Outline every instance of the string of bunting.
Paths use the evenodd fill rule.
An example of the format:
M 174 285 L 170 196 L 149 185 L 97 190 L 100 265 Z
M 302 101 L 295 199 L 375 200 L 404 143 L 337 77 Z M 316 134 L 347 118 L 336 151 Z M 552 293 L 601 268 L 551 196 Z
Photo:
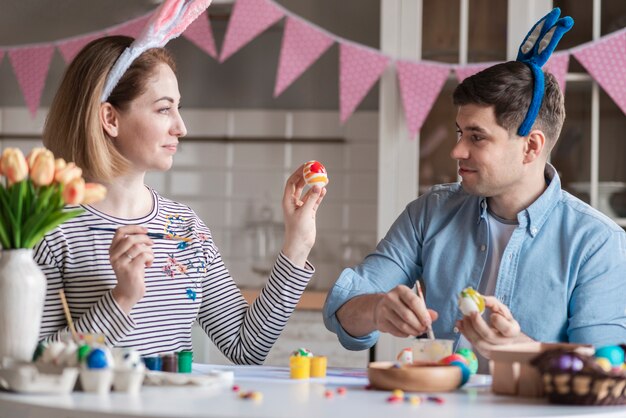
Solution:
M 226 60 L 270 27 L 285 18 L 284 29 L 273 96 L 278 97 L 335 43 L 339 45 L 339 116 L 342 123 L 347 120 L 389 66 L 394 66 L 398 78 L 400 93 L 410 136 L 415 138 L 452 70 L 459 82 L 497 62 L 457 65 L 428 61 L 403 60 L 387 55 L 376 49 L 359 44 L 331 33 L 289 11 L 271 0 L 237 0 L 235 1 L 219 56 L 206 10 L 182 35 L 220 63 Z M 47 43 L 0 47 L 0 64 L 6 52 L 27 105 L 33 118 L 37 111 L 54 50 L 58 49 L 66 63 L 70 62 L 82 47 L 92 40 L 105 35 L 121 34 L 135 37 L 141 30 L 151 13 L 103 30 Z M 564 91 L 570 55 L 574 56 L 615 102 L 626 115 L 626 27 L 592 42 L 553 54 L 544 68 L 552 73 Z

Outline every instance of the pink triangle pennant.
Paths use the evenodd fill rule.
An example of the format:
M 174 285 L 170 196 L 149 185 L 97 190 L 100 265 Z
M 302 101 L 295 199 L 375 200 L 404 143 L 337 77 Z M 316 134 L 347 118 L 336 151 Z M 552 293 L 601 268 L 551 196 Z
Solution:
M 119 35 L 127 36 L 131 37 L 136 38 L 141 34 L 141 32 L 149 20 L 150 16 L 144 16 L 106 31 L 106 34 L 110 36 Z
M 626 114 L 626 31 L 620 31 L 619 33 L 608 36 L 588 46 L 573 51 L 573 54 L 576 58 L 614 101 L 622 111 Z
M 546 64 L 544 65 L 543 70 L 551 73 L 556 79 L 561 90 L 563 94 L 565 94 L 566 78 L 568 69 L 569 61 L 569 52 L 564 51 L 562 52 L 554 53 L 550 58 Z
M 26 103 L 33 117 L 35 116 L 38 108 L 54 50 L 53 44 L 46 44 L 48 45 L 26 48 L 22 48 L 10 50 L 8 54 Z
M 284 13 L 270 1 L 266 0 L 236 0 L 225 36 L 220 57 L 220 62 L 224 62 L 228 58 L 256 37 L 283 17 Z
M 343 123 L 349 118 L 368 92 L 380 77 L 387 67 L 391 59 L 372 50 L 357 46 L 344 43 L 340 43 L 340 57 L 339 61 L 340 69 L 339 85 L 340 93 L 340 121 Z
M 200 16 L 189 25 L 182 35 L 193 43 L 210 56 L 217 59 L 217 52 L 208 14 L 205 10 Z
M 86 36 L 66 41 L 62 41 L 57 44 L 57 47 L 61 54 L 67 64 L 69 64 L 80 51 L 80 50 L 90 42 L 104 35 L 104 32 L 101 33 L 88 35 Z
M 286 21 L 282 43 L 276 82 L 274 92 L 274 97 L 278 96 L 309 68 L 334 42 L 334 39 L 324 33 L 316 28 L 299 19 L 288 17 Z
M 445 65 L 425 62 L 417 63 L 406 61 L 398 61 L 396 64 L 400 90 L 407 124 L 411 138 L 414 138 L 422 126 L 436 99 L 444 85 L 450 71 L 450 67 Z
M 456 77 L 459 83 L 462 83 L 464 79 L 478 73 L 483 70 L 499 63 L 500 62 L 481 62 L 483 63 L 478 63 L 462 65 L 457 65 L 453 67 L 456 75 Z

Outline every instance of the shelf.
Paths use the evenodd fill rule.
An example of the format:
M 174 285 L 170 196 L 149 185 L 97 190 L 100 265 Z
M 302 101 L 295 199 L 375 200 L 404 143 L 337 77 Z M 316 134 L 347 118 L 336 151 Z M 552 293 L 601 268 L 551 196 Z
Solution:
M 304 292 L 296 308 L 298 310 L 308 310 L 321 311 L 323 307 L 326 298 L 327 292 L 325 291 L 319 291 L 309 290 Z M 242 293 L 244 297 L 248 303 L 252 303 L 256 299 L 260 293 L 261 289 L 242 289 Z

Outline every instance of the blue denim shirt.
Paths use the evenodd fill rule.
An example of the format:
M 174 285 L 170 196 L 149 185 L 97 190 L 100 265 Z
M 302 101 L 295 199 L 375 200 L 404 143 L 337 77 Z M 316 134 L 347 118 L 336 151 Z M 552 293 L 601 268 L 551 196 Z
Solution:
M 626 234 L 618 225 L 598 211 L 562 190 L 560 180 L 553 166 L 546 165 L 547 189 L 533 204 L 517 215 L 518 225 L 503 253 L 494 295 L 509 307 L 525 334 L 538 341 L 587 343 L 599 346 L 626 342 Z M 401 284 L 412 287 L 418 277 L 424 280 L 427 306 L 439 312 L 439 319 L 432 324 L 437 337 L 458 340 L 459 334 L 454 332 L 455 323 L 462 315 L 457 307 L 457 294 L 468 285 L 478 290 L 490 245 L 488 227 L 486 198 L 467 194 L 459 184 L 448 184 L 435 187 L 408 205 L 376 248 L 360 265 L 344 270 L 328 294 L 323 313 L 326 327 L 337 334 L 343 346 L 354 351 L 371 347 L 378 340 L 378 331 L 356 338 L 348 334 L 337 321 L 336 312 L 345 302 L 358 295 L 387 292 Z

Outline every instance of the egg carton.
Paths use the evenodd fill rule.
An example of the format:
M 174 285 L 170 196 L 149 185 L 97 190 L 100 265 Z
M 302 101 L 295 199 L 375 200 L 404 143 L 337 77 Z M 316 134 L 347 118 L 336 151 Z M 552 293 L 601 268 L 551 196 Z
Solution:
M 79 371 L 77 367 L 66 367 L 32 363 L 20 361 L 14 361 L 9 359 L 5 359 L 0 366 L 0 387 L 6 390 L 22 393 L 43 394 L 67 394 L 72 392 L 75 386 Z

